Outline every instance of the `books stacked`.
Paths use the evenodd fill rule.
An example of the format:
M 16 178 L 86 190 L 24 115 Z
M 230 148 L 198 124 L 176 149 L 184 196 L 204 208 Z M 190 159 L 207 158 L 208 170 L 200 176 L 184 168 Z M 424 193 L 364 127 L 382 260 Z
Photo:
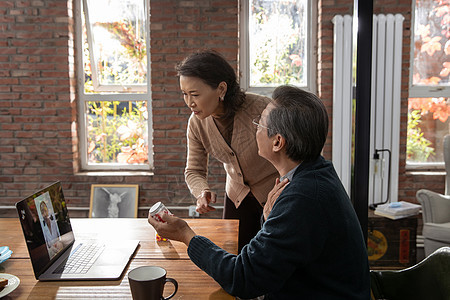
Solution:
M 374 212 L 377 215 L 383 216 L 394 220 L 403 218 L 416 215 L 420 212 L 421 206 L 417 204 L 412 203 L 403 201 L 389 203 L 377 206 Z

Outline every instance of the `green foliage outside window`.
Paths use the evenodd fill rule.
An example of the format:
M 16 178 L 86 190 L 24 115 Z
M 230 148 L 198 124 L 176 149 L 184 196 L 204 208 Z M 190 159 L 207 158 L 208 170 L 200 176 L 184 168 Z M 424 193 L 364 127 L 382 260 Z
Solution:
M 255 87 L 262 86 L 276 86 L 282 84 L 306 85 L 307 49 L 306 49 L 308 42 L 306 37 L 307 25 L 307 1 L 298 0 L 282 1 L 270 1 L 266 0 L 260 1 L 253 0 L 252 3 L 250 21 L 250 62 L 251 68 L 250 85 Z
M 100 102 L 88 102 L 88 109 L 90 113 L 87 115 L 88 127 L 88 140 L 89 144 L 88 149 L 89 161 L 93 163 L 146 163 L 148 160 L 148 147 L 144 137 L 147 135 L 146 118 L 147 120 L 147 109 L 144 101 L 131 102 L 106 101 Z M 119 109 L 121 103 L 129 106 Z
M 414 57 L 412 65 L 413 74 L 412 83 L 419 87 L 448 87 L 450 82 L 450 5 L 449 1 L 431 0 L 415 0 L 414 23 L 414 44 L 413 49 Z M 450 111 L 450 98 L 444 97 L 446 93 L 433 92 L 427 97 L 420 98 L 412 97 L 408 99 L 407 161 L 423 163 L 443 160 L 442 151 L 442 146 L 433 141 L 441 141 L 443 136 L 449 132 L 446 126 Z M 433 121 L 424 121 L 420 118 L 428 114 L 432 115 Z M 422 126 L 427 124 L 431 126 Z M 425 137 L 429 137 L 431 141 Z
M 296 83 L 302 79 L 303 75 L 303 66 L 299 55 L 294 50 L 299 41 L 299 37 L 293 36 L 291 42 L 284 49 L 281 53 L 274 53 L 273 49 L 269 47 L 262 47 L 256 51 L 259 54 L 256 59 L 254 65 L 256 72 L 256 77 L 259 78 L 259 82 L 271 85 L 288 84 Z M 275 63 L 272 66 L 269 59 L 274 56 L 276 57 Z
M 424 137 L 424 134 L 419 126 L 421 122 L 421 110 L 413 110 L 408 113 L 407 145 L 407 159 L 411 161 L 416 161 L 420 162 L 427 161 L 428 157 L 435 154 L 433 146 L 431 147 L 432 143 Z

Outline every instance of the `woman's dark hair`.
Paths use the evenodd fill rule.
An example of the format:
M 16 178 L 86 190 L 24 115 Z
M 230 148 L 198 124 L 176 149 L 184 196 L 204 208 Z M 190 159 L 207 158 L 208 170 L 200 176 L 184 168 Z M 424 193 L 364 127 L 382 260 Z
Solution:
M 196 52 L 186 57 L 183 61 L 176 65 L 177 76 L 195 77 L 202 80 L 213 89 L 217 88 L 222 81 L 226 82 L 227 86 L 227 91 L 224 98 L 225 118 L 233 116 L 235 112 L 239 110 L 245 99 L 245 94 L 241 89 L 238 83 L 235 71 L 222 55 L 215 51 L 207 49 Z
M 275 89 L 272 96 L 274 107 L 270 112 L 267 118 L 268 135 L 272 136 L 278 133 L 284 137 L 286 141 L 286 154 L 292 160 L 298 162 L 316 159 L 320 154 L 325 143 L 328 132 L 328 115 L 325 107 L 321 100 L 314 94 L 293 86 L 283 85 Z

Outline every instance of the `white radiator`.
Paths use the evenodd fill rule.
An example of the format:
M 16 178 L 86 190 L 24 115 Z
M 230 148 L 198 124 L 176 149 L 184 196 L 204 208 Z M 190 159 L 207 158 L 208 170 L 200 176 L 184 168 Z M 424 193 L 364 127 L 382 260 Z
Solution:
M 398 201 L 398 174 L 400 118 L 402 46 L 403 22 L 404 18 L 401 14 L 394 15 L 381 15 L 373 15 L 372 73 L 372 77 L 370 151 L 369 204 L 382 202 L 388 199 L 392 202 Z M 348 15 L 342 16 L 337 15 L 333 18 L 334 28 L 333 84 L 332 161 L 343 184 L 349 194 L 351 189 L 352 117 L 353 88 L 352 79 L 352 17 Z M 377 148 L 380 159 L 373 159 Z M 391 158 L 390 177 L 388 160 Z

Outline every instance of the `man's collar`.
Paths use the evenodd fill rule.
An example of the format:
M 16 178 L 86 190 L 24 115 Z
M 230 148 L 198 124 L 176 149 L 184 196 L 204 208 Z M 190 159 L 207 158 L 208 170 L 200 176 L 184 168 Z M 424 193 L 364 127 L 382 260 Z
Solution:
M 291 183 L 294 174 L 297 169 L 301 164 L 301 163 L 299 164 L 283 176 L 280 177 L 280 182 L 284 180 L 286 177 Z

